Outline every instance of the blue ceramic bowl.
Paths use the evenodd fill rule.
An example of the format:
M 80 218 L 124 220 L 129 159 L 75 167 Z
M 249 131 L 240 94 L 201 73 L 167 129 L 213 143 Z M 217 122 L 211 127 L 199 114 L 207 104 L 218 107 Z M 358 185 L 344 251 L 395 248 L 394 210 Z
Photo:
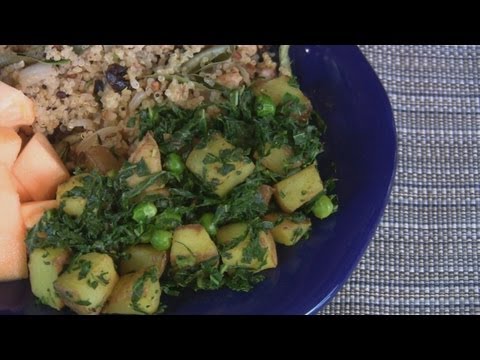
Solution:
M 211 292 L 185 293 L 180 298 L 167 298 L 168 314 L 313 314 L 319 311 L 341 288 L 359 261 L 375 231 L 387 202 L 394 176 L 396 163 L 396 136 L 393 116 L 387 95 L 373 70 L 356 46 L 316 46 L 292 46 L 291 51 L 294 70 L 304 91 L 328 124 L 327 150 L 320 163 L 321 173 L 325 176 L 326 166 L 333 160 L 336 164 L 339 181 L 337 187 L 340 204 L 339 212 L 325 221 L 315 221 L 311 238 L 303 241 L 293 248 L 278 246 L 279 268 L 267 272 L 267 280 L 259 285 L 251 293 L 238 293 L 225 290 Z M 27 281 L 0 284 L 0 313 L 44 314 L 56 312 L 35 304 Z

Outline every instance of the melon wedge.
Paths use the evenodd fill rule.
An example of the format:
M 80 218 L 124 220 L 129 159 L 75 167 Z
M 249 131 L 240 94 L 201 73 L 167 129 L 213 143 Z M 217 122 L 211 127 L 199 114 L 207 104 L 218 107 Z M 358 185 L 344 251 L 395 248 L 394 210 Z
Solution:
M 25 236 L 26 232 L 21 213 L 20 206 L 20 202 L 13 179 L 9 171 L 4 165 L 0 165 L 0 281 L 8 281 L 28 278 L 27 257 L 25 242 Z
M 20 198 L 20 202 L 22 203 L 32 201 L 33 199 L 25 188 L 16 177 L 12 174 L 12 177 L 16 187 L 17 192 Z
M 35 117 L 34 105 L 33 101 L 23 94 L 23 92 L 0 81 L 0 127 L 18 128 L 20 126 L 33 124 Z
M 13 167 L 13 174 L 23 186 L 34 201 L 51 200 L 55 198 L 56 191 L 58 186 L 68 180 L 70 176 L 68 171 L 57 153 L 46 137 L 40 133 L 36 133 L 31 139 L 24 149 L 20 154 Z
M 17 133 L 16 131 L 10 128 L 0 127 L 0 164 L 4 165 L 9 169 L 11 169 L 20 151 L 22 143 L 22 139 Z
M 53 209 L 58 207 L 58 204 L 56 200 L 48 200 L 44 201 L 29 202 L 21 204 L 21 211 L 23 220 L 25 225 L 27 229 L 33 228 L 39 221 L 47 210 Z

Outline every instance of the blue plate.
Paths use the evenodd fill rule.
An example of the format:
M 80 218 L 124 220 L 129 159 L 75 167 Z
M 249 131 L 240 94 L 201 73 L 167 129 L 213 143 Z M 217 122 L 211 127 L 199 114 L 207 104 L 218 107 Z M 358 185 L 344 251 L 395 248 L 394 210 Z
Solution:
M 325 221 L 315 221 L 311 238 L 303 241 L 293 248 L 278 246 L 279 265 L 277 269 L 266 272 L 267 280 L 260 284 L 251 293 L 238 293 L 227 290 L 208 292 L 187 292 L 178 298 L 165 298 L 169 314 L 315 314 L 333 297 L 346 281 L 362 256 L 380 220 L 389 196 L 396 166 L 396 135 L 393 116 L 387 95 L 376 75 L 364 57 L 356 46 L 312 46 L 291 46 L 294 72 L 298 77 L 302 89 L 309 97 L 328 125 L 327 140 L 327 150 L 319 164 L 323 176 L 332 159 L 336 164 L 339 181 L 337 187 L 340 204 L 339 212 Z M 57 313 L 43 306 L 36 305 L 27 281 L 0 284 L 0 313 L 40 314 Z

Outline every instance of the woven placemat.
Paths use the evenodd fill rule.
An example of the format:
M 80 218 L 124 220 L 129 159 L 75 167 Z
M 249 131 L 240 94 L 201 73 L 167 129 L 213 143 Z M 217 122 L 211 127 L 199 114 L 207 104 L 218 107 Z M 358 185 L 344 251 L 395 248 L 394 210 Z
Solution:
M 394 112 L 398 136 L 398 169 L 390 201 L 376 234 L 359 266 L 345 286 L 320 314 L 480 314 L 480 54 L 480 46 L 359 46 L 373 67 L 387 90 Z

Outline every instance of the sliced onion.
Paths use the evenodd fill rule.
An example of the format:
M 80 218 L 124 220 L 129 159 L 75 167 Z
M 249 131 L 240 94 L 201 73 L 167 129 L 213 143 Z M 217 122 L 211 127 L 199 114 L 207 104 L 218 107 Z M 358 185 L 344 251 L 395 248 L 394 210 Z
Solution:
M 95 132 L 88 136 L 80 142 L 76 148 L 76 152 L 80 154 L 80 153 L 84 152 L 90 148 L 94 146 L 101 145 L 100 141 L 102 141 L 108 137 L 117 135 L 120 131 L 120 128 L 116 126 L 111 126 L 99 130 Z
M 82 139 L 82 134 L 78 133 L 76 134 L 72 134 L 65 137 L 62 141 L 68 143 L 69 145 L 73 145 L 81 141 Z
M 113 135 L 115 135 L 121 131 L 120 127 L 116 126 L 111 126 L 100 129 L 95 133 L 102 139 L 104 139 Z
M 84 139 L 76 146 L 75 151 L 79 154 L 84 152 L 91 148 L 91 147 L 100 145 L 99 140 L 97 133 L 93 133 Z
M 247 72 L 243 66 L 239 65 L 237 65 L 237 67 L 246 85 L 249 86 L 251 84 L 250 77 L 249 73 Z
M 24 88 L 36 84 L 40 82 L 56 76 L 57 72 L 54 66 L 49 64 L 42 63 L 38 63 L 27 67 L 18 73 L 18 80 L 21 87 Z
M 92 120 L 86 119 L 73 119 L 75 120 L 71 120 L 68 124 L 68 127 L 70 130 L 76 127 L 80 127 L 85 129 L 88 130 L 94 130 L 95 128 L 95 126 Z
M 143 91 L 137 91 L 133 97 L 132 98 L 128 106 L 130 114 L 131 113 L 132 113 L 140 106 L 142 102 L 147 96 L 147 94 Z

